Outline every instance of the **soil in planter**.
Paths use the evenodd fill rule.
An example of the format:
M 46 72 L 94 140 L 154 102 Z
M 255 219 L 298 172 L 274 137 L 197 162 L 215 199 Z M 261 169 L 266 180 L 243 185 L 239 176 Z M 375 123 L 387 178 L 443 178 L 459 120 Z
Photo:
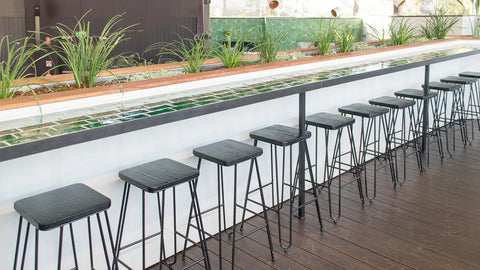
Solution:
M 43 87 L 27 91 L 19 91 L 14 94 L 13 98 L 15 98 L 27 96 L 37 96 L 50 93 L 66 91 L 75 89 L 79 89 L 73 84 L 61 84 L 63 85 L 59 85 L 51 87 Z M 103 82 L 97 83 L 94 87 L 90 87 L 93 88 L 100 87 L 110 85 L 118 84 L 118 82 L 114 82 L 112 81 L 110 82 Z

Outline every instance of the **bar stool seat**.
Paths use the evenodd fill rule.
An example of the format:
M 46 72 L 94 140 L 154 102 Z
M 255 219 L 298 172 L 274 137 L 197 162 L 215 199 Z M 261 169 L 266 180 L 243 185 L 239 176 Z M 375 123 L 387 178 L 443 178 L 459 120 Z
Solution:
M 383 115 L 389 112 L 389 109 L 381 107 L 360 103 L 356 103 L 338 108 L 339 113 L 354 115 L 361 117 L 370 118 L 372 118 Z
M 109 208 L 111 204 L 111 200 L 107 197 L 103 195 L 83 184 L 75 184 L 57 189 L 16 201 L 14 205 L 15 210 L 31 224 L 40 230 L 45 231 L 53 229 L 105 210 Z
M 402 109 L 415 105 L 415 102 L 412 100 L 403 99 L 387 96 L 381 96 L 383 97 L 376 98 L 369 100 L 369 103 L 373 105 L 381 106 L 386 107 L 393 109 Z
M 280 125 L 271 126 L 250 132 L 250 136 L 252 139 L 261 141 L 269 143 L 280 146 L 288 146 L 305 140 L 311 137 L 311 132 L 307 131 L 301 136 L 300 136 L 298 128 L 291 127 Z
M 194 155 L 200 158 L 208 160 L 214 163 L 219 164 L 223 166 L 231 166 L 257 157 L 263 154 L 263 150 L 257 147 L 236 141 L 234 140 L 228 139 L 200 147 L 193 150 Z
M 480 79 L 480 72 L 475 72 L 467 71 L 465 72 L 459 73 L 459 76 L 464 77 L 468 77 L 473 78 Z
M 457 84 L 444 82 L 431 81 L 433 82 L 429 82 L 429 89 L 444 91 L 453 91 L 458 89 L 462 87 L 461 86 Z M 424 88 L 424 86 L 422 83 L 422 88 Z
M 464 84 L 470 84 L 475 83 L 477 79 L 473 78 L 457 76 L 447 76 L 447 77 L 440 79 L 440 81 L 445 83 Z
M 135 186 L 149 193 L 155 193 L 160 191 L 180 184 L 195 178 L 199 177 L 199 171 L 196 169 L 176 161 L 166 158 L 154 161 L 133 167 L 123 170 L 119 172 L 119 177 L 126 182 Z
M 326 129 L 331 130 L 335 130 L 351 125 L 355 123 L 355 119 L 350 117 L 347 117 L 342 115 L 327 113 L 325 112 L 322 112 L 312 115 L 306 117 L 306 124 L 308 125 L 312 125 L 320 127 Z
M 433 98 L 434 98 L 439 94 L 435 91 L 429 91 L 428 95 L 426 97 L 423 90 L 415 89 L 404 89 L 394 92 L 395 95 L 399 97 L 410 98 L 414 99 L 427 100 Z
M 72 222 L 88 217 L 88 225 L 90 229 L 90 216 L 97 215 L 107 266 L 110 270 L 110 265 L 103 232 L 101 226 L 99 213 L 104 211 L 107 224 L 108 232 L 111 240 L 111 232 L 106 211 L 111 205 L 111 200 L 107 197 L 87 186 L 81 183 L 77 183 L 19 200 L 14 203 L 14 208 L 20 215 L 19 229 L 15 254 L 14 269 L 16 269 L 17 260 L 19 249 L 19 244 L 21 233 L 22 217 L 28 221 L 27 226 L 26 236 L 28 236 L 29 226 L 32 225 L 36 228 L 35 245 L 35 269 L 38 269 L 38 231 L 48 231 L 56 228 L 60 228 L 59 244 L 58 267 L 60 270 L 61 264 L 63 230 L 63 226 L 69 224 L 75 265 L 78 270 L 75 243 L 73 240 L 73 233 Z M 28 239 L 25 239 L 25 243 L 21 268 L 23 268 L 23 263 L 25 255 Z M 90 258 L 91 266 L 93 270 L 93 258 Z M 91 244 L 91 234 L 89 229 L 89 239 Z
M 167 158 L 163 158 L 119 171 L 119 177 L 125 182 L 121 210 L 119 220 L 115 250 L 116 260 L 123 265 L 127 267 L 126 263 L 120 260 L 120 251 L 137 244 L 142 244 L 142 269 L 146 269 L 146 264 L 145 260 L 146 250 L 145 244 L 148 239 L 156 236 L 160 236 L 160 246 L 159 257 L 160 270 L 164 263 L 170 267 L 176 263 L 177 259 L 177 236 L 178 236 L 200 247 L 203 256 L 182 269 L 188 268 L 203 261 L 206 269 L 210 269 L 210 264 L 203 229 L 203 224 L 199 215 L 195 215 L 196 225 L 198 229 L 199 244 L 192 241 L 187 236 L 177 231 L 177 226 L 176 222 L 177 218 L 176 203 L 176 186 L 186 183 L 189 184 L 192 212 L 199 213 L 199 207 L 195 181 L 199 175 L 199 171 L 196 169 L 176 161 Z M 131 185 L 139 188 L 142 192 L 142 237 L 141 239 L 122 246 L 122 239 Z M 165 193 L 167 189 L 172 189 L 173 195 L 173 218 L 172 219 L 174 231 L 174 257 L 168 262 L 165 257 L 164 227 L 165 219 Z M 155 193 L 157 198 L 158 215 L 160 226 L 160 231 L 147 236 L 145 227 L 145 211 L 146 207 L 145 200 L 145 192 L 150 193 Z

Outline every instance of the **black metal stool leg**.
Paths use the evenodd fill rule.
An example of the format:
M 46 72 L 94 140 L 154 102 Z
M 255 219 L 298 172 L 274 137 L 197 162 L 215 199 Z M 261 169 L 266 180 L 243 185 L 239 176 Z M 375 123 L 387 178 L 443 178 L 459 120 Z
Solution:
M 106 261 L 107 269 L 109 270 L 111 269 L 108 255 L 107 246 L 105 242 L 104 232 L 103 231 L 102 224 L 100 218 L 100 214 L 98 213 L 96 214 L 98 226 L 99 227 L 99 231 L 103 248 L 104 252 L 105 259 Z
M 39 247 L 38 249 L 39 241 L 39 230 L 37 229 L 35 229 L 35 270 L 38 270 L 39 263 L 38 262 L 38 253 Z
M 355 143 L 353 135 L 353 125 L 348 125 L 347 128 L 350 143 L 351 151 L 351 159 L 350 163 L 353 164 L 354 176 L 356 180 L 358 188 L 359 195 L 362 207 L 364 206 L 365 202 L 365 201 L 363 193 L 363 189 L 361 179 L 361 173 L 359 170 L 358 160 L 356 150 Z
M 198 232 L 203 256 L 205 262 L 205 266 L 206 270 L 211 269 L 210 261 L 208 253 L 208 250 L 204 233 L 204 228 L 202 220 L 200 217 L 200 211 L 198 197 L 196 191 L 195 180 L 189 182 L 189 187 L 191 195 L 194 211 L 197 227 L 199 228 Z
M 270 228 L 268 220 L 267 211 L 265 204 L 265 200 L 263 192 L 263 190 L 259 190 L 262 204 L 263 212 L 264 219 L 266 224 L 265 226 L 267 231 L 267 235 L 270 252 L 272 262 L 274 261 L 274 257 L 273 250 L 272 240 Z M 259 168 L 257 158 L 254 158 L 253 161 L 255 164 L 255 170 L 256 168 L 258 184 L 261 185 L 261 180 Z
M 16 247 L 15 251 L 14 260 L 13 270 L 16 270 L 18 257 L 20 242 L 22 227 L 23 219 L 21 215 L 19 218 L 18 232 L 17 235 Z
M 76 248 L 74 236 L 73 230 L 73 226 L 72 223 L 69 223 L 70 238 L 71 238 L 72 251 L 74 259 L 75 268 L 78 269 L 78 262 Z
M 26 254 L 28 242 L 28 239 L 30 227 L 30 224 L 27 220 L 27 226 L 26 231 L 24 244 L 23 249 L 22 256 L 21 265 L 20 269 L 23 270 L 24 268 L 24 266 Z
M 119 256 L 121 245 L 125 220 L 126 213 L 130 188 L 130 184 L 126 183 L 125 181 L 120 211 L 119 218 L 115 248 L 115 252 L 114 258 L 116 261 L 115 265 L 117 270 L 119 269 L 118 263 L 119 261 Z
M 94 269 L 93 254 L 92 241 L 91 230 L 91 226 L 90 217 L 87 217 L 88 231 L 88 239 L 89 247 L 90 265 L 91 269 Z
M 57 269 L 60 270 L 61 268 L 61 264 L 62 250 L 63 234 L 63 226 L 61 226 L 59 230 L 59 241 L 58 256 Z M 93 270 L 93 267 L 92 268 Z

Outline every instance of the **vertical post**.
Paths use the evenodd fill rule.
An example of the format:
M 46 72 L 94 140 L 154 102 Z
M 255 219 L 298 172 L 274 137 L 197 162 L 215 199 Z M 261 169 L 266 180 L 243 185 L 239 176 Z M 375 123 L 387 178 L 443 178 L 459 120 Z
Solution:
M 423 115 L 422 136 L 422 152 L 425 152 L 427 148 L 427 136 L 429 124 L 429 99 L 425 98 L 427 97 L 429 93 L 429 88 L 430 66 L 428 63 L 425 67 L 424 80 L 424 100 Z
M 305 217 L 305 207 L 301 205 L 305 205 L 305 152 L 306 142 L 299 144 L 299 153 L 298 160 L 299 168 L 298 172 L 299 190 L 299 202 L 298 217 L 302 219 Z M 306 104 L 306 94 L 307 93 L 303 92 L 299 94 L 299 136 L 303 136 L 305 132 L 305 122 L 306 114 L 305 110 Z

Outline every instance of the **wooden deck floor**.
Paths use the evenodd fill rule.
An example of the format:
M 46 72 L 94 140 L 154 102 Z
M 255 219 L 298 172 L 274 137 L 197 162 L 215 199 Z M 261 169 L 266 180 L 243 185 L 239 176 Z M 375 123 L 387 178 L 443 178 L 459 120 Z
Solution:
M 377 199 L 371 204 L 367 203 L 362 209 L 354 183 L 343 189 L 342 200 L 342 217 L 336 225 L 328 217 L 327 193 L 321 192 L 321 205 L 325 231 L 320 232 L 313 205 L 308 206 L 305 220 L 294 219 L 293 247 L 285 254 L 278 245 L 277 221 L 273 213 L 269 215 L 271 224 L 275 253 L 275 262 L 270 261 L 265 237 L 259 232 L 237 243 L 236 268 L 252 270 L 263 269 L 456 269 L 480 269 L 480 160 L 480 138 L 478 134 L 476 139 L 471 146 L 464 148 L 459 143 L 453 157 L 447 156 L 442 163 L 438 155 L 434 150 L 427 171 L 419 175 L 413 155 L 407 163 L 408 170 L 406 183 L 394 190 L 386 173 L 379 176 Z M 209 240 L 208 244 L 213 269 L 218 269 L 218 246 L 216 240 Z M 224 266 L 229 269 L 231 247 L 229 241 L 225 239 Z M 257 224 L 260 220 L 255 218 L 248 221 L 248 227 Z M 189 250 L 189 256 L 194 257 L 200 254 L 195 250 Z M 282 224 L 287 224 L 287 214 L 282 214 Z

